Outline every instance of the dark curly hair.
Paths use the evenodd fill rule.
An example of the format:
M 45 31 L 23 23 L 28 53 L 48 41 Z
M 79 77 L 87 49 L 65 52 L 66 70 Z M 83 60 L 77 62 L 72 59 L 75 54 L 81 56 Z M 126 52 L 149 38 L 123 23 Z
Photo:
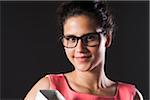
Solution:
M 113 32 L 115 24 L 114 23 L 113 18 L 107 5 L 106 2 L 102 1 L 66 1 L 68 2 L 63 2 L 59 7 L 57 10 L 59 16 L 58 17 L 59 24 L 61 28 L 62 33 L 63 31 L 63 25 L 66 19 L 72 16 L 81 15 L 86 15 L 90 17 L 90 18 L 94 18 L 98 27 L 102 28 L 104 32 L 104 35 L 110 31 L 112 31 Z

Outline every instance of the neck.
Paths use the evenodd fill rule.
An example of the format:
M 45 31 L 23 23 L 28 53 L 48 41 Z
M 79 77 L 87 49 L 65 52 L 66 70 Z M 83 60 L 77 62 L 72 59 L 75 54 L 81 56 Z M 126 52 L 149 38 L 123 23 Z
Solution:
M 78 71 L 74 71 L 73 73 L 75 81 L 79 83 L 80 84 L 81 84 L 86 87 L 88 88 L 95 89 L 101 88 L 105 88 L 109 86 L 111 81 L 107 78 L 105 74 L 104 69 L 102 66 L 98 66 L 93 69 L 93 70 L 85 72 Z

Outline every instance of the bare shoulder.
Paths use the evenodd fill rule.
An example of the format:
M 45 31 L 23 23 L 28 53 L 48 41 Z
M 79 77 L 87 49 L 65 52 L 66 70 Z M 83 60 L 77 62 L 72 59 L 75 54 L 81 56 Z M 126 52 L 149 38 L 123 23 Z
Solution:
M 48 77 L 44 77 L 40 79 L 32 88 L 28 93 L 25 98 L 25 100 L 35 100 L 36 95 L 39 90 L 50 89 L 50 79 L 49 81 Z
M 143 100 L 143 96 L 142 95 L 138 89 L 136 89 L 136 94 L 134 98 L 134 100 Z

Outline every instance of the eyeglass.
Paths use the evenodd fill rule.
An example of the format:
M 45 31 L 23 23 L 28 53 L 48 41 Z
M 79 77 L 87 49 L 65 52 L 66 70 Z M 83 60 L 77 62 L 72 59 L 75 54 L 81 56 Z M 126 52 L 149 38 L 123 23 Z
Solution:
M 99 33 L 95 32 L 93 33 L 89 33 L 84 35 L 80 37 L 74 36 L 75 35 L 62 36 L 61 39 L 63 46 L 67 48 L 75 48 L 77 46 L 78 42 L 78 41 L 80 38 L 84 46 L 94 47 L 95 46 L 99 45 L 100 37 Z

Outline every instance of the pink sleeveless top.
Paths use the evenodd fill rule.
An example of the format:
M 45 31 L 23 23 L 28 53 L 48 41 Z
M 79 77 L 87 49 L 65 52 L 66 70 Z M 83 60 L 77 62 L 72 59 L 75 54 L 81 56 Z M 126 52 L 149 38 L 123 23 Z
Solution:
M 66 80 L 64 75 L 62 74 L 50 74 L 52 75 L 47 75 L 47 76 L 51 82 L 50 87 L 51 87 L 50 89 L 54 90 L 58 90 L 64 97 L 67 100 L 133 100 L 134 97 L 136 92 L 135 90 L 135 86 L 133 85 L 120 82 L 118 82 L 116 94 L 113 96 L 100 96 L 89 94 L 84 93 L 80 93 L 76 92 L 70 88 Z

